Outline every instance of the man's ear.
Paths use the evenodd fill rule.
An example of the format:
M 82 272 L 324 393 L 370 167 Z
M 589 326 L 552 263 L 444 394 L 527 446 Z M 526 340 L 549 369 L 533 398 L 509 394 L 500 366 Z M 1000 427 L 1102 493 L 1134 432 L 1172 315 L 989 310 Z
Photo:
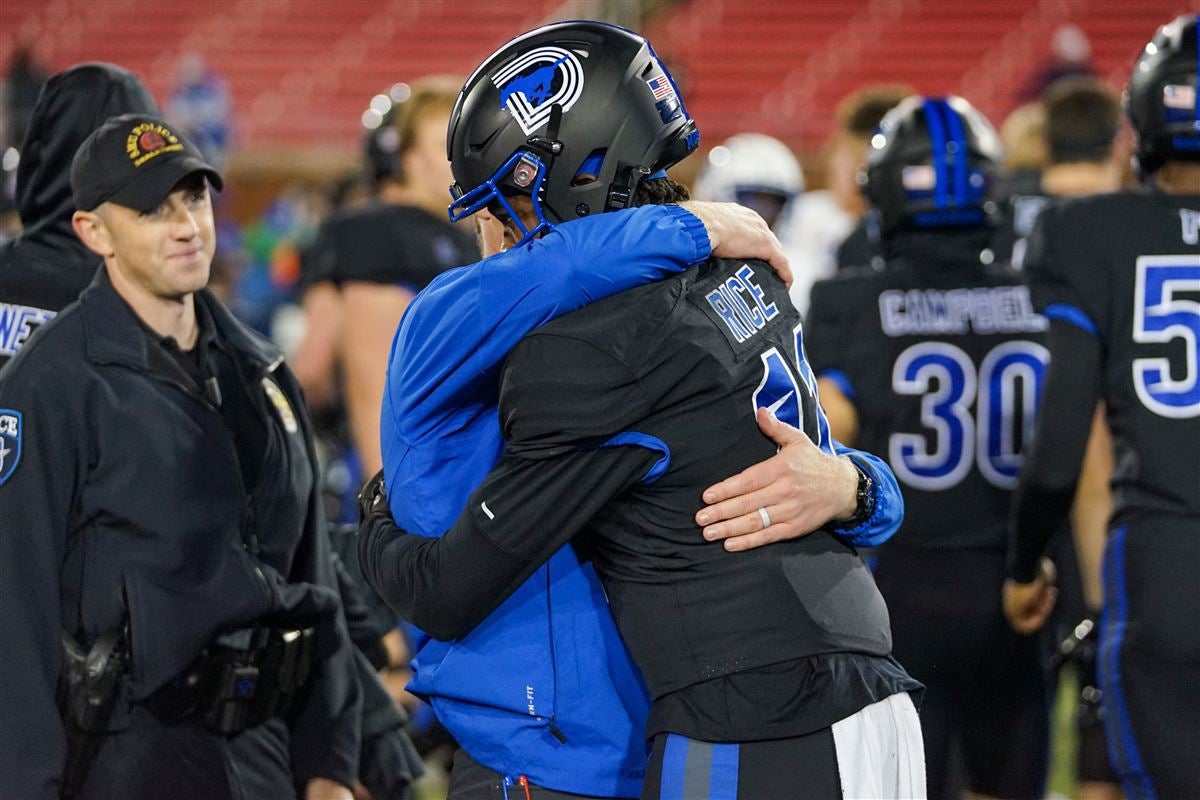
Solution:
M 100 214 L 94 211 L 82 211 L 76 210 L 72 217 L 72 225 L 76 234 L 86 247 L 102 257 L 108 257 L 114 254 L 111 232 Z

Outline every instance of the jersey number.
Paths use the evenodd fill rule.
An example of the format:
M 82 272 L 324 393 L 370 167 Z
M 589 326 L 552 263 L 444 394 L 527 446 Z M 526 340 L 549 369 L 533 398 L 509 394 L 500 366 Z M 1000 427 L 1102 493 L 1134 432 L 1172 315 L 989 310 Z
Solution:
M 898 478 L 910 485 L 927 490 L 945 490 L 958 484 L 968 474 L 973 460 L 990 483 L 1008 489 L 1015 487 L 1024 442 L 1031 433 L 1049 355 L 1044 346 L 1028 341 L 1009 341 L 991 350 L 977 369 L 962 349 L 947 343 L 930 342 L 915 344 L 901 353 L 893 368 L 893 390 L 899 395 L 922 396 L 922 422 L 929 432 L 892 434 L 889 441 L 889 460 Z
M 1185 293 L 1200 294 L 1200 257 L 1168 256 L 1144 256 L 1137 260 L 1133 337 L 1135 343 L 1165 343 L 1180 337 L 1184 343 L 1183 377 L 1173 379 L 1170 360 L 1165 357 L 1136 358 L 1132 361 L 1133 381 L 1137 395 L 1144 406 L 1158 415 L 1173 418 L 1188 418 L 1200 416 L 1200 370 L 1197 347 L 1200 336 L 1200 302 L 1178 296 Z
M 802 325 L 797 325 L 793 332 L 795 351 L 789 355 L 784 354 L 775 346 L 760 355 L 764 369 L 763 378 L 751 398 L 755 409 L 768 408 L 781 420 L 801 430 L 805 430 L 803 393 L 812 399 L 812 404 L 816 411 L 816 436 L 813 442 L 830 455 L 834 452 L 827 420 L 817 398 L 815 377 L 804 356 Z

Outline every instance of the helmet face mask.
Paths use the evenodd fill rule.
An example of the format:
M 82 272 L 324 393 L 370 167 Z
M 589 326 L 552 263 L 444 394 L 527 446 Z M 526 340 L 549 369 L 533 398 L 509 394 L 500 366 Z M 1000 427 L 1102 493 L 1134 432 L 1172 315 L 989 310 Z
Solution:
M 564 221 L 628 206 L 641 180 L 681 160 L 698 146 L 700 136 L 668 74 L 647 41 L 630 31 L 609 24 L 585 21 L 550 24 L 512 40 L 487 59 L 469 78 L 452 113 L 446 146 L 456 182 L 451 188 L 450 219 L 459 220 L 495 202 L 508 215 L 524 235 L 520 243 Z M 530 226 L 520 220 L 505 197 L 517 194 L 530 196 L 536 223 Z
M 961 97 L 937 98 L 909 97 L 887 114 L 869 144 L 866 170 L 858 177 L 878 219 L 880 235 L 887 236 L 899 230 L 912 230 L 979 227 L 990 223 L 997 209 L 991 197 L 1002 156 L 999 137 L 985 117 Z
M 1135 166 L 1143 177 L 1153 174 L 1168 160 L 1200 161 L 1200 118 L 1198 62 L 1198 15 L 1183 15 L 1159 29 L 1138 58 L 1125 93 L 1125 110 L 1137 135 Z

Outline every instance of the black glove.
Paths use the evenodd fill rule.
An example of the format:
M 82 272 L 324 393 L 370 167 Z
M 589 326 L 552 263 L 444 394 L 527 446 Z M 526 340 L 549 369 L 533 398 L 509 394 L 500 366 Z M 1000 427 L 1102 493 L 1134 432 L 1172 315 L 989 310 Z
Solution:
M 387 495 L 383 470 L 380 470 L 363 486 L 358 495 L 358 504 L 360 515 L 360 523 L 373 515 L 390 512 Z

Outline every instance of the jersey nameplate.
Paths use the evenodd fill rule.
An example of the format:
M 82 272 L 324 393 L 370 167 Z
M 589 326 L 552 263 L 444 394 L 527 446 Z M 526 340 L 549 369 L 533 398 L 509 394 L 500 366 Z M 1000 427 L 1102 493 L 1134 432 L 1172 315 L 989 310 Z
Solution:
M 698 285 L 691 298 L 722 333 L 736 352 L 741 352 L 768 323 L 779 315 L 779 307 L 763 288 L 754 268 L 744 264 L 731 275 L 722 270 Z
M 29 337 L 39 326 L 48 322 L 56 316 L 55 312 L 30 306 L 0 303 L 0 355 L 14 356 Z
M 887 290 L 880 293 L 878 300 L 882 330 L 888 336 L 943 334 L 995 334 L 1037 332 L 1047 329 L 1046 319 L 1034 311 L 1027 287 L 1018 285 L 983 288 L 940 290 L 935 289 Z
M 1184 243 L 1190 245 L 1195 245 L 1200 244 L 1200 211 L 1189 209 L 1179 209 L 1181 224 L 1181 237 Z

